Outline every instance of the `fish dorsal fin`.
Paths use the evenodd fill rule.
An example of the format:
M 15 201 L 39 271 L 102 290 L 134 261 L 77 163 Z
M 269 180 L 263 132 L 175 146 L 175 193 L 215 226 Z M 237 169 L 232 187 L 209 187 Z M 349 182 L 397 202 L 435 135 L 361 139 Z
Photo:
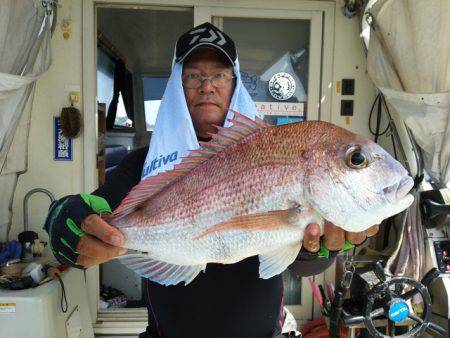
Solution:
M 252 133 L 265 128 L 270 127 L 270 124 L 266 121 L 262 119 L 255 115 L 255 120 L 253 120 L 246 116 L 234 110 L 230 109 L 230 110 L 234 115 L 232 119 L 227 119 L 233 124 L 232 128 L 237 125 L 242 127 L 245 126 L 250 127 L 250 133 Z
M 182 161 L 174 166 L 172 170 L 159 173 L 143 180 L 133 188 L 114 211 L 108 220 L 117 220 L 131 213 L 156 194 L 172 183 L 180 177 L 185 175 L 201 164 L 232 144 L 247 136 L 270 126 L 267 122 L 257 117 L 253 120 L 231 109 L 234 115 L 232 119 L 228 119 L 233 125 L 228 128 L 217 126 L 217 133 L 211 133 L 212 140 L 208 142 L 199 141 L 201 148 L 189 152 L 188 156 L 182 157 Z
M 137 209 L 146 201 L 153 197 L 157 193 L 162 190 L 180 177 L 185 175 L 193 169 L 211 157 L 215 155 L 215 152 L 204 149 L 191 150 L 188 156 L 182 158 L 182 161 L 174 166 L 173 169 L 168 171 L 159 173 L 143 180 L 138 185 L 134 186 L 118 207 L 114 211 L 108 220 L 110 221 L 119 219 L 131 213 Z
M 266 128 L 270 126 L 267 122 L 255 116 L 255 121 L 246 116 L 230 109 L 233 114 L 233 118 L 226 120 L 232 123 L 232 126 L 228 127 L 223 127 L 215 125 L 213 126 L 217 129 L 217 133 L 209 133 L 212 139 L 210 142 L 200 142 L 201 145 L 206 148 L 215 151 L 219 151 L 249 135 Z

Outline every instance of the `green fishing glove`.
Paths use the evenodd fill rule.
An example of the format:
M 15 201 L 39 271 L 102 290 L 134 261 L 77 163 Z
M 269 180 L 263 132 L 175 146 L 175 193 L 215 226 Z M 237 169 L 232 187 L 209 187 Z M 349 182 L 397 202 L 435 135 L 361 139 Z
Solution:
M 355 245 L 350 243 L 351 242 L 346 241 L 343 247 L 338 251 L 331 251 L 325 247 L 324 243 L 322 238 L 320 241 L 320 247 L 319 251 L 315 252 L 310 252 L 306 250 L 302 245 L 302 247 L 297 257 L 298 260 L 307 261 L 312 261 L 319 258 L 331 259 L 336 257 L 338 254 L 346 251 L 355 247 Z
M 355 247 L 355 245 L 351 243 L 346 240 L 343 246 L 338 252 L 334 251 L 331 251 L 325 247 L 325 246 L 322 239 L 321 238 L 321 243 L 320 249 L 318 253 L 318 257 L 325 258 L 330 258 L 330 253 L 338 253 L 336 254 L 342 253 Z
M 81 193 L 77 195 L 70 195 L 52 203 L 44 227 L 49 235 L 50 242 L 50 246 L 57 260 L 61 262 L 77 268 L 83 268 L 76 263 L 79 255 L 76 249 L 79 241 L 86 233 L 81 229 L 81 225 L 85 218 L 92 214 L 100 214 L 103 212 L 107 212 L 111 213 L 111 209 L 107 201 L 103 198 L 98 196 Z

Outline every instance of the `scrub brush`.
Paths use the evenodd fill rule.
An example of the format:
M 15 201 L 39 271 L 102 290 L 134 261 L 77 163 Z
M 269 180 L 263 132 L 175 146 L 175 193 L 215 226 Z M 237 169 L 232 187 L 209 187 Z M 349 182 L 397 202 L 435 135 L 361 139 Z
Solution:
M 64 107 L 61 112 L 61 130 L 63 135 L 67 138 L 73 138 L 77 137 L 80 133 L 82 125 L 82 119 L 80 111 L 73 105 L 76 99 L 69 96 L 71 103 L 71 107 Z

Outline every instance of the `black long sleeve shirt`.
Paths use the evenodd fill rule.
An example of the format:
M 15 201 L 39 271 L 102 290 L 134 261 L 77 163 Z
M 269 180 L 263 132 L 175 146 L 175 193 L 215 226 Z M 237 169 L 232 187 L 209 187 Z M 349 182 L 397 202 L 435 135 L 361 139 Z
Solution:
M 258 273 L 259 263 L 257 255 L 234 264 L 208 264 L 205 273 L 201 273 L 188 285 L 164 286 L 147 280 L 145 284 L 147 305 L 149 312 L 149 326 L 147 331 L 157 337 L 178 338 L 202 337 L 227 338 L 261 338 L 271 337 L 280 332 L 283 320 L 283 283 L 281 274 L 266 280 L 259 278 Z M 116 208 L 133 186 L 139 183 L 148 147 L 130 152 L 121 162 L 108 181 L 93 193 L 106 199 L 113 210 Z M 289 267 L 294 273 L 301 276 L 312 275 L 319 273 L 326 269 L 334 261 L 325 259 L 317 259 L 310 261 L 297 261 Z

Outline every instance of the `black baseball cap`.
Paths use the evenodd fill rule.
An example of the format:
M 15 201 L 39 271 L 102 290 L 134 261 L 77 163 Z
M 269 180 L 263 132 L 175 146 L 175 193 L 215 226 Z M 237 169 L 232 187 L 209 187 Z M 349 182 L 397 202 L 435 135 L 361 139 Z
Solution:
M 234 65 L 237 57 L 235 45 L 233 41 L 229 36 L 210 23 L 207 22 L 195 27 L 185 33 L 177 40 L 175 54 L 176 62 L 182 62 L 192 51 L 201 46 L 208 46 L 213 47 L 219 50 L 228 58 L 232 65 Z

